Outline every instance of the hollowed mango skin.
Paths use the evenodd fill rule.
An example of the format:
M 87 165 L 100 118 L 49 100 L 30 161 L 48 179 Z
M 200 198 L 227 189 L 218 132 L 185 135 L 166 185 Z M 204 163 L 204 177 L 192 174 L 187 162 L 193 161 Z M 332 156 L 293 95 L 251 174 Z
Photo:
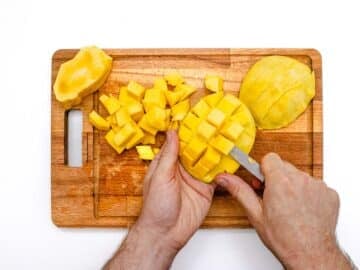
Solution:
M 247 107 L 237 98 L 229 94 L 223 96 L 217 93 L 203 97 L 197 103 L 180 123 L 179 131 L 180 147 L 179 157 L 182 164 L 189 173 L 196 178 L 206 183 L 212 182 L 216 175 L 223 172 L 233 173 L 239 168 L 239 164 L 229 156 L 229 150 L 235 145 L 245 152 L 249 153 L 254 143 L 256 132 L 255 122 Z M 234 129 L 234 132 L 230 133 L 230 128 Z
M 80 103 L 82 98 L 92 93 L 104 84 L 111 70 L 112 64 L 112 58 L 102 50 L 94 46 L 92 47 L 87 47 L 81 48 L 74 58 L 62 64 L 59 69 L 53 88 L 56 99 L 66 108 L 69 108 Z
M 314 72 L 306 65 L 292 58 L 283 56 L 269 56 L 261 59 L 254 64 L 243 79 L 240 89 L 240 100 L 246 104 L 251 112 L 259 129 L 276 129 L 287 126 L 295 120 L 299 115 L 305 111 L 315 94 L 315 81 Z

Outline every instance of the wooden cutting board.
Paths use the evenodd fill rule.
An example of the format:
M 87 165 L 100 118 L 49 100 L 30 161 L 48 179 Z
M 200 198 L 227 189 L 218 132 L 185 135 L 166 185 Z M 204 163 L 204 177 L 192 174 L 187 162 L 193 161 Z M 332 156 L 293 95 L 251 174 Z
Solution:
M 83 167 L 75 168 L 67 166 L 66 135 L 67 111 L 56 101 L 51 87 L 51 104 L 52 108 L 51 123 L 51 198 L 52 220 L 58 226 L 72 226 L 76 227 L 91 226 L 125 227 L 131 225 L 136 219 L 140 211 L 142 202 L 142 180 L 148 164 L 138 159 L 134 149 L 118 156 L 104 141 L 104 133 L 93 130 L 88 121 L 88 114 L 93 108 L 106 116 L 105 109 L 99 106 L 98 97 L 99 93 L 111 93 L 117 95 L 120 86 L 127 84 L 130 79 L 150 87 L 155 78 L 170 72 L 175 69 L 181 73 L 189 84 L 196 86 L 200 90 L 192 96 L 192 104 L 206 93 L 203 84 L 203 77 L 210 72 L 224 77 L 224 90 L 237 96 L 242 79 L 252 64 L 263 56 L 272 55 L 285 55 L 290 56 L 306 64 L 315 71 L 316 81 L 316 96 L 304 114 L 288 127 L 279 130 L 265 131 L 258 131 L 255 144 L 251 154 L 256 159 L 260 161 L 263 155 L 271 151 L 279 153 L 283 158 L 316 177 L 321 179 L 323 170 L 322 155 L 322 77 L 321 56 L 316 50 L 310 49 L 110 49 L 105 51 L 114 59 L 112 71 L 106 83 L 100 88 L 99 92 L 85 98 L 77 108 L 83 112 L 82 154 Z M 215 194 L 211 208 L 202 227 L 249 227 L 250 225 L 242 207 L 223 190 L 218 189 Z M 57 75 L 60 64 L 72 58 L 78 50 L 59 50 L 54 53 L 52 60 L 52 86 Z M 246 179 L 250 179 L 250 175 L 242 168 L 236 173 Z

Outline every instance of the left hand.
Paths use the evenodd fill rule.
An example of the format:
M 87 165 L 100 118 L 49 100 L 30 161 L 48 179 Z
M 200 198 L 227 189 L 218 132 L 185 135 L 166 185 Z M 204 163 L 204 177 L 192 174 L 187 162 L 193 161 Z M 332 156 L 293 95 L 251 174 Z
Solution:
M 193 178 L 187 173 L 178 160 L 179 144 L 176 131 L 168 131 L 166 141 L 162 148 L 150 165 L 144 179 L 143 206 L 141 214 L 135 225 L 139 231 L 144 230 L 156 235 L 158 239 L 168 248 L 177 251 L 185 245 L 202 223 L 210 207 L 215 188 L 215 184 L 205 184 Z

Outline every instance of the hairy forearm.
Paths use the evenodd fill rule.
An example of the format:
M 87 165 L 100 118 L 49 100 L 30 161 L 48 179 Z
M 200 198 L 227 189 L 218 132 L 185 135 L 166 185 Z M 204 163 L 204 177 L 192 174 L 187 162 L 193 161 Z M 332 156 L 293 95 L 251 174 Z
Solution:
M 145 269 L 143 270 L 152 269 L 169 269 L 176 254 L 176 250 L 166 246 L 158 235 L 135 224 L 130 230 L 126 238 L 119 249 L 116 253 L 103 268 L 105 270 L 124 269 L 128 270 Z

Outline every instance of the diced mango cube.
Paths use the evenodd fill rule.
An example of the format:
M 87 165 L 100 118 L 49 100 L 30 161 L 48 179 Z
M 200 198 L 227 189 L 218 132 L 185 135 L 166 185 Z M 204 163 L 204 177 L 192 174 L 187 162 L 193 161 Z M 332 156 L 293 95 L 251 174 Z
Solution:
M 208 169 L 208 171 L 213 169 L 220 161 L 221 157 L 221 154 L 217 151 L 214 149 L 210 147 L 208 147 L 205 153 L 200 159 L 198 162 L 200 164 Z
M 147 118 L 147 114 L 144 114 L 140 121 L 138 123 L 139 127 L 140 127 L 145 131 L 153 135 L 157 135 L 156 134 L 158 130 L 149 124 L 149 122 Z
M 210 141 L 210 145 L 214 147 L 215 149 L 219 151 L 225 155 L 228 155 L 234 146 L 234 143 L 223 136 L 221 135 L 217 135 L 217 136 L 211 139 Z
M 185 126 L 183 125 L 181 125 L 178 131 L 179 139 L 185 142 L 189 142 L 191 140 L 192 136 L 192 131 Z
M 125 108 L 121 108 L 115 113 L 115 117 L 117 124 L 117 126 L 122 127 L 126 124 L 130 122 L 131 122 L 131 118 L 128 112 Z
M 196 91 L 196 88 L 190 85 L 186 84 L 179 84 L 175 87 L 174 91 L 178 93 L 182 93 L 181 100 L 183 100 L 187 98 L 191 95 Z
M 155 135 L 153 135 L 147 132 L 144 132 L 144 136 L 141 141 L 142 144 L 155 144 L 156 140 L 156 139 Z
M 126 106 L 130 103 L 139 101 L 128 93 L 128 90 L 126 86 L 122 86 L 124 87 L 120 87 L 119 94 L 118 98 L 121 105 L 122 106 Z
M 145 90 L 145 88 L 140 84 L 134 81 L 130 81 L 128 84 L 127 89 L 129 94 L 133 97 L 139 101 L 143 98 Z
M 108 142 L 110 146 L 111 146 L 115 149 L 118 154 L 120 154 L 124 151 L 125 147 L 116 145 L 114 141 L 115 133 L 113 130 L 109 130 L 107 134 L 105 136 L 106 141 Z
M 164 78 L 157 78 L 154 80 L 154 84 L 153 88 L 158 89 L 164 91 L 164 92 L 168 90 L 167 84 Z
M 160 152 L 160 148 L 156 147 L 153 147 L 152 149 L 155 155 L 156 155 Z
M 170 73 L 164 76 L 164 78 L 167 82 L 169 85 L 173 86 L 177 86 L 179 84 L 183 83 L 184 81 L 183 77 L 178 73 L 176 72 L 172 72 L 174 73 Z
M 159 89 L 151 88 L 152 89 L 148 89 L 145 91 L 145 95 L 143 100 L 143 104 L 146 112 L 147 112 L 152 108 L 150 107 L 156 106 L 161 108 L 165 108 L 166 106 L 166 99 L 163 91 Z
M 203 98 L 204 100 L 209 106 L 214 107 L 218 104 L 218 103 L 223 97 L 223 92 L 222 91 L 208 95 Z
M 181 92 L 166 91 L 164 92 L 167 100 L 167 102 L 171 107 L 173 106 L 180 101 L 183 95 L 183 93 Z
M 207 120 L 212 124 L 217 127 L 219 127 L 224 123 L 226 116 L 222 111 L 216 108 L 213 108 L 207 116 Z
M 154 106 L 147 112 L 147 116 L 146 118 L 151 126 L 161 131 L 165 131 L 167 126 L 166 127 L 167 114 L 166 110 L 162 108 L 155 106 Z
M 201 176 L 201 178 L 205 176 L 209 171 L 209 169 L 203 164 L 199 162 L 198 162 L 194 165 L 193 169 L 200 178 Z
M 116 132 L 114 137 L 114 141 L 117 146 L 124 146 L 126 142 L 130 140 L 130 138 L 134 135 L 136 131 L 133 125 L 129 123 L 127 124 L 125 124 L 124 127 L 121 128 L 120 131 Z
M 224 171 L 228 173 L 235 173 L 240 166 L 240 164 L 239 164 L 229 156 L 223 156 L 219 164 L 219 167 L 221 171 Z
M 110 123 L 97 113 L 96 111 L 92 111 L 89 115 L 89 120 L 91 124 L 95 127 L 100 130 L 108 130 L 110 127 Z
M 190 108 L 190 103 L 189 99 L 187 99 L 185 100 L 180 102 L 172 107 L 171 110 L 172 120 L 174 121 L 178 121 L 184 119 Z
M 139 102 L 130 102 L 126 107 L 127 110 L 131 117 L 134 121 L 139 121 L 144 114 L 143 107 L 143 105 Z
M 206 119 L 199 124 L 197 131 L 198 134 L 206 140 L 209 140 L 216 132 L 216 127 L 215 127 L 207 122 Z
M 117 120 L 116 122 L 115 114 L 111 115 L 109 115 L 105 118 L 107 119 L 105 120 L 109 122 L 111 127 L 114 128 L 118 127 Z
M 244 128 L 242 125 L 237 122 L 232 122 L 234 121 L 226 123 L 223 127 L 222 127 L 220 131 L 222 135 L 223 135 L 232 141 L 236 141 L 242 132 L 243 132 Z
M 194 162 L 197 160 L 206 149 L 207 148 L 207 144 L 202 140 L 197 137 L 193 137 L 185 148 L 184 151 L 184 153 L 188 153 L 188 154 Z
M 205 87 L 209 90 L 214 92 L 218 92 L 223 90 L 223 80 L 221 77 L 214 75 L 206 75 L 205 78 Z
M 100 101 L 103 105 L 110 115 L 116 112 L 120 107 L 121 106 L 119 100 L 111 96 L 108 96 L 104 94 L 102 95 L 101 95 L 99 99 Z
M 182 122 L 183 124 L 189 128 L 194 131 L 196 130 L 201 121 L 201 119 L 193 113 L 191 112 L 189 112 L 185 117 Z
M 135 124 L 137 123 L 133 123 L 133 126 L 135 130 L 135 133 L 126 144 L 126 149 L 129 149 L 133 147 L 141 142 L 144 136 L 144 133 L 141 128 L 140 128 Z
M 202 99 L 192 108 L 192 110 L 198 117 L 203 118 L 208 114 L 211 109 L 209 105 Z
M 219 102 L 217 105 L 217 108 L 224 112 L 225 114 L 230 115 L 241 105 L 240 100 L 236 97 L 230 94 L 226 94 Z
M 139 145 L 135 147 L 137 148 L 136 149 L 140 159 L 145 160 L 153 160 L 155 156 L 155 155 L 151 147 L 152 146 L 143 145 Z

